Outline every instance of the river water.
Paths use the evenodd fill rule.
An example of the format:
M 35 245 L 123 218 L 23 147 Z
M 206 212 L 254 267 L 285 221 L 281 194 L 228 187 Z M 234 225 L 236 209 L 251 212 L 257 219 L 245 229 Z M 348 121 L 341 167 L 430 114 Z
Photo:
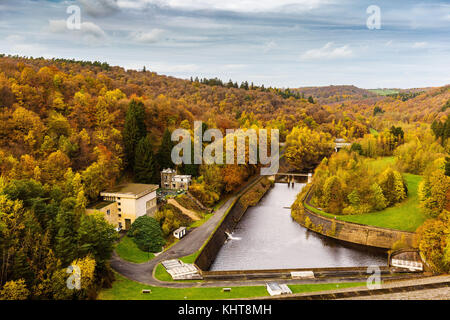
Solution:
M 257 206 L 249 208 L 231 235 L 230 239 L 223 245 L 210 268 L 211 271 L 276 269 L 299 268 L 347 267 L 379 265 L 387 265 L 387 254 L 381 251 L 353 245 L 348 245 L 338 241 L 327 238 L 310 231 L 296 223 L 291 217 L 289 208 L 304 185 L 297 183 L 292 187 L 282 183 L 276 183 L 274 187 L 266 194 Z

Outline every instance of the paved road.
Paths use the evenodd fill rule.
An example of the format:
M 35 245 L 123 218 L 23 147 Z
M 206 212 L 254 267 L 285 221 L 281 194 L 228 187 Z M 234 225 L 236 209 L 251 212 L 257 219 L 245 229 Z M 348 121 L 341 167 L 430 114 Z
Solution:
M 342 299 L 345 300 L 450 300 L 450 287 L 445 287 L 441 288 L 433 288 L 414 291 L 406 292 L 400 292 L 377 295 L 369 296 L 364 296 Z M 450 281 L 450 276 L 444 276 L 439 276 L 421 279 L 394 282 L 390 283 L 383 284 L 381 288 L 392 288 L 404 286 L 412 286 L 435 283 L 446 282 Z
M 408 292 L 396 293 L 381 295 L 370 296 L 350 298 L 346 300 L 450 300 L 450 286 L 445 288 L 430 289 Z
M 251 179 L 234 195 L 227 200 L 214 214 L 210 219 L 201 226 L 194 229 L 178 242 L 166 251 L 160 254 L 151 260 L 145 263 L 137 264 L 123 260 L 114 252 L 110 262 L 113 269 L 127 278 L 145 284 L 157 286 L 176 287 L 191 287 L 205 285 L 204 283 L 190 283 L 174 282 L 175 283 L 161 282 L 153 277 L 153 270 L 161 261 L 179 258 L 190 255 L 198 251 L 209 237 L 221 220 L 223 216 L 231 206 L 236 198 L 242 194 L 260 178 L 260 176 L 256 176 Z

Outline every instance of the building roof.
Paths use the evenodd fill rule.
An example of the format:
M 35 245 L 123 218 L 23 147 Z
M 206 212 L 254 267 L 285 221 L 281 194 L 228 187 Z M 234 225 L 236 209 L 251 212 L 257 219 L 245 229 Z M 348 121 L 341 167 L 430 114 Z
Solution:
M 96 210 L 102 209 L 103 208 L 114 203 L 115 202 L 107 201 L 98 201 L 89 206 L 87 209 Z
M 101 193 L 101 196 L 115 196 L 129 198 L 139 198 L 148 194 L 158 189 L 159 187 L 158 185 L 148 184 L 143 184 L 130 183 L 124 184 L 117 185 L 112 188 L 105 191 Z
M 279 284 L 277 283 L 272 282 L 268 283 L 265 285 L 273 291 L 281 291 L 281 288 Z
M 190 179 L 193 177 L 190 175 L 176 175 L 172 178 L 176 179 L 183 178 Z
M 174 173 L 175 173 L 177 172 L 173 169 L 169 168 L 165 169 L 164 170 L 163 168 L 162 173 L 171 173 L 169 174 Z
M 178 233 L 186 229 L 186 227 L 180 227 L 174 231 L 174 233 Z

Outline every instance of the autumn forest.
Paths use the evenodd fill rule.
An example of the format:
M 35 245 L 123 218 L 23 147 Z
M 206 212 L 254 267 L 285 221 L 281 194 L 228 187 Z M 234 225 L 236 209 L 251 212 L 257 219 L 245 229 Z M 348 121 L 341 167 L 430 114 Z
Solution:
M 418 234 L 417 246 L 435 272 L 450 272 L 450 86 L 404 90 L 385 95 L 351 86 L 292 88 L 274 88 L 254 85 L 250 79 L 239 84 L 231 80 L 189 78 L 184 80 L 157 74 L 149 69 L 129 70 L 105 63 L 58 59 L 31 58 L 1 55 L 0 60 L 0 299 L 95 299 L 102 288 L 109 288 L 116 278 L 109 262 L 118 238 L 117 231 L 99 215 L 86 215 L 86 208 L 98 200 L 101 191 L 123 182 L 160 184 L 160 170 L 174 167 L 170 157 L 172 147 L 171 134 L 177 127 L 193 131 L 194 121 L 203 121 L 204 129 L 217 128 L 224 134 L 226 129 L 279 129 L 286 167 L 293 172 L 314 172 L 310 204 L 326 213 L 360 221 L 389 208 L 399 211 L 398 228 L 403 228 L 405 220 L 419 221 L 414 225 L 407 225 L 404 229 Z M 213 208 L 259 172 L 259 165 L 227 165 L 193 164 L 177 166 L 179 173 L 193 176 L 190 192 L 205 208 Z M 183 220 L 176 208 L 166 205 L 155 217 L 161 230 L 162 245 L 174 229 L 193 222 Z M 75 261 L 85 273 L 80 290 L 72 291 L 66 287 L 66 268 Z M 417 194 L 418 202 L 413 211 L 402 211 L 402 206 L 413 194 Z M 343 139 L 350 145 L 335 153 L 335 139 Z

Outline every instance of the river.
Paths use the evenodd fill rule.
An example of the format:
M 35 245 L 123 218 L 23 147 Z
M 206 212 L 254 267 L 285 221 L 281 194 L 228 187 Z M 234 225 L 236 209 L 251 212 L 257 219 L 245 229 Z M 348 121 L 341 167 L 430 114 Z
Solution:
M 304 185 L 297 183 L 292 187 L 282 183 L 276 183 L 274 187 L 266 194 L 257 206 L 249 208 L 231 235 L 219 251 L 217 256 L 210 269 L 211 271 L 276 269 L 299 268 L 349 267 L 379 265 L 387 265 L 387 254 L 381 251 L 353 245 L 349 245 L 314 233 L 301 226 L 292 219 L 289 208 Z

